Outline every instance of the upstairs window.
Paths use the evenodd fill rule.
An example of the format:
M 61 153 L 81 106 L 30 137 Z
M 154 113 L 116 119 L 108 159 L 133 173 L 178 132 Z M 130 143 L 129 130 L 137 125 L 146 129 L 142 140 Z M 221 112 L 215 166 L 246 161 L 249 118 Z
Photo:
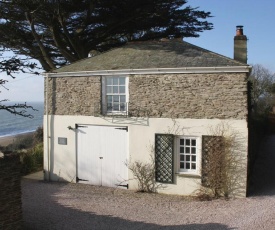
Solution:
M 102 99 L 103 107 L 103 111 L 105 114 L 118 113 L 126 113 L 127 111 L 127 89 L 128 91 L 127 77 L 123 76 L 109 76 L 107 77 L 103 77 L 102 91 L 103 95 L 102 94 L 103 101 Z

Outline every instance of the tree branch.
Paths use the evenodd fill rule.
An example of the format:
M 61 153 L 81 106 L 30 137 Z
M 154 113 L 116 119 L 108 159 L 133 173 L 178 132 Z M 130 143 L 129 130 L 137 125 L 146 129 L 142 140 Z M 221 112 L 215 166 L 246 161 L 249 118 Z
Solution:
M 25 103 L 20 103 L 12 105 L 5 105 L 1 104 L 1 103 L 9 101 L 6 99 L 2 100 L 0 100 L 0 106 L 0 110 L 5 110 L 13 114 L 29 118 L 33 118 L 33 115 L 27 113 L 26 109 L 32 109 L 34 111 L 38 111 L 31 106 L 27 105 L 25 101 Z M 19 109 L 21 110 L 18 110 Z
M 35 39 L 38 44 L 39 47 L 46 62 L 47 62 L 51 69 L 55 69 L 56 68 L 47 52 L 38 35 L 36 32 L 34 25 L 34 20 L 29 12 L 25 12 L 26 19 L 27 19 L 30 25 L 32 33 Z

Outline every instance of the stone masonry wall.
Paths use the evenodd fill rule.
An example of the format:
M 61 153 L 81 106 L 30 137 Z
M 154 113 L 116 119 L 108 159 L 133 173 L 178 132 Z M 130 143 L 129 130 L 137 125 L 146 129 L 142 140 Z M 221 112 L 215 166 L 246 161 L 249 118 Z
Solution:
M 90 116 L 94 114 L 94 112 L 99 110 L 101 106 L 100 104 L 101 98 L 101 77 L 96 77 L 67 77 L 53 78 L 49 78 L 49 93 L 48 91 L 49 114 L 62 115 L 85 115 Z M 46 83 L 47 79 L 45 79 L 45 90 L 47 85 Z M 46 91 L 45 93 L 45 99 L 46 97 Z
M 151 117 L 193 118 L 198 119 L 206 118 L 211 119 L 215 118 L 220 119 L 246 119 L 247 115 L 247 90 L 246 73 L 241 73 L 237 74 L 184 74 L 162 75 L 137 75 L 129 77 L 129 103 L 129 110 L 134 116 L 138 109 L 147 111 Z
M 206 118 L 211 119 L 215 118 L 220 119 L 246 119 L 247 115 L 247 85 L 245 73 L 223 73 L 219 74 L 184 74 L 150 75 L 129 75 L 129 116 L 146 116 L 155 117 L 190 118 L 199 119 Z M 61 77 L 59 78 L 52 78 L 49 85 L 51 89 L 49 93 L 50 103 L 49 109 L 49 114 L 65 115 L 94 115 L 94 111 L 100 111 L 101 91 L 101 82 L 100 77 Z
M 22 229 L 23 225 L 22 224 L 22 214 L 21 191 L 21 176 L 20 172 L 21 166 L 19 156 L 8 156 L 10 157 L 5 156 L 4 158 L 0 158 L 0 229 L 11 230 L 17 230 Z

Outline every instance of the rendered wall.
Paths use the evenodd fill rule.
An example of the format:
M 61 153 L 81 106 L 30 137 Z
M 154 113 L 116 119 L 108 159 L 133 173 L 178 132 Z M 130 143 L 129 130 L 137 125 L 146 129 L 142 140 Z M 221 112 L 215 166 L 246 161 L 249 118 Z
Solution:
M 154 144 L 155 138 L 155 133 L 168 133 L 176 135 L 184 135 L 200 137 L 203 135 L 211 135 L 211 129 L 222 123 L 229 125 L 232 130 L 238 134 L 238 139 L 240 144 L 239 153 L 242 159 L 241 166 L 241 174 L 239 178 L 239 185 L 238 196 L 245 196 L 246 192 L 247 156 L 247 145 L 248 139 L 247 122 L 244 120 L 195 119 L 181 119 L 159 118 L 122 118 L 82 116 L 49 116 L 49 149 L 50 169 L 47 168 L 48 163 L 47 146 L 45 143 L 44 158 L 44 165 L 46 174 L 46 178 L 48 178 L 47 172 L 50 171 L 51 180 L 63 180 L 75 182 L 76 174 L 76 132 L 67 128 L 69 126 L 75 127 L 75 124 L 92 125 L 99 125 L 128 126 L 129 144 L 129 148 L 128 159 L 124 159 L 130 162 L 138 161 L 147 162 L 150 160 L 151 148 Z M 176 169 L 175 174 L 175 183 L 171 185 L 167 185 L 165 189 L 158 191 L 162 193 L 188 195 L 192 194 L 199 188 L 201 179 L 199 174 L 194 176 L 179 174 Z M 58 137 L 67 137 L 67 145 L 59 145 L 57 142 Z M 130 189 L 137 189 L 137 185 L 136 181 L 130 180 L 129 181 Z M 129 179 L 133 177 L 129 171 Z M 45 118 L 44 127 L 47 127 Z M 45 133 L 45 141 L 46 139 L 46 131 Z M 202 157 L 199 154 L 199 159 Z

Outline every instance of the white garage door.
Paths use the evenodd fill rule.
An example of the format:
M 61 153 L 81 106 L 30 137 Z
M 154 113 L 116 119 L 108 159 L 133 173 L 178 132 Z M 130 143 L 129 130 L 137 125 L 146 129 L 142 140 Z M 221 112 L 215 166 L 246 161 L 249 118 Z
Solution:
M 128 171 L 125 164 L 127 160 L 127 136 L 128 132 L 126 127 L 95 126 L 86 126 L 78 126 L 77 131 L 77 178 L 78 182 L 110 187 L 114 187 L 119 184 L 124 185 L 128 184 L 127 180 L 128 178 Z

